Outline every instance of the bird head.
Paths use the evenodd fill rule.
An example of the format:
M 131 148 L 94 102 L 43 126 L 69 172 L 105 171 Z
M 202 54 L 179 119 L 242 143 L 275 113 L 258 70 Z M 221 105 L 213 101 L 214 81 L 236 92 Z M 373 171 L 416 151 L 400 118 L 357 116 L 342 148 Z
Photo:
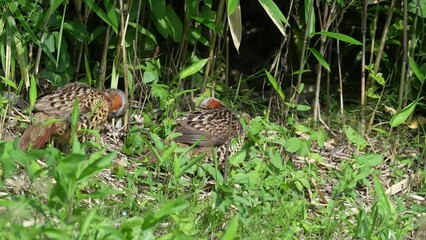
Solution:
M 118 89 L 106 89 L 104 93 L 107 98 L 111 101 L 111 105 L 109 113 L 109 117 L 111 117 L 115 118 L 123 116 L 128 108 L 129 104 L 128 99 L 125 93 L 122 91 Z
M 224 107 L 226 106 L 219 100 L 215 98 L 211 97 L 204 99 L 200 104 L 199 106 L 202 108 L 208 108 L 212 109 Z

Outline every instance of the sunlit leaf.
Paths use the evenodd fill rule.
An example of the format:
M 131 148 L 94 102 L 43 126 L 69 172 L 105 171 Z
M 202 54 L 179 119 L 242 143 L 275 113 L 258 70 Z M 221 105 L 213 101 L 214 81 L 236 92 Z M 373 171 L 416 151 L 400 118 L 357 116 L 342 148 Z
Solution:
M 362 135 L 357 131 L 351 127 L 346 125 L 344 127 L 344 132 L 347 139 L 356 146 L 360 150 L 364 149 L 367 145 L 368 143 Z
M 330 69 L 329 65 L 321 54 L 320 52 L 313 48 L 309 48 L 309 49 L 313 54 L 318 61 L 326 70 L 330 71 Z
M 395 208 L 387 195 L 385 190 L 380 180 L 377 176 L 374 176 L 374 187 L 377 197 L 378 200 L 377 205 L 379 212 L 379 213 L 384 220 L 388 221 L 389 218 L 394 216 L 395 214 Z
M 273 87 L 277 92 L 281 98 L 281 99 L 284 103 L 285 99 L 285 95 L 282 89 L 280 84 L 277 81 L 269 72 L 265 70 L 265 72 L 269 81 Z
M 202 69 L 209 60 L 207 57 L 206 59 L 202 59 L 195 62 L 191 65 L 188 67 L 184 69 L 180 72 L 179 77 L 181 79 L 183 79 L 194 74 Z
M 114 31 L 114 32 L 118 32 L 118 21 L 111 21 L 110 17 L 92 0 L 83 0 L 86 4 L 86 6 L 90 8 L 93 12 L 95 12 L 98 17 L 100 18 L 106 23 L 110 26 L 111 26 Z M 114 8 L 113 8 L 109 10 L 114 10 Z
M 411 68 L 419 81 L 420 81 L 421 84 L 424 84 L 425 80 L 425 76 L 421 71 L 419 67 L 412 57 L 409 57 L 409 61 Z
M 232 1 L 228 1 L 228 21 L 232 38 L 235 47 L 237 51 L 238 52 L 239 52 L 240 42 L 241 44 L 242 32 L 241 11 L 239 0 L 230 0 Z M 237 4 L 234 6 L 232 5 Z M 234 9 L 229 9 L 232 8 Z
M 303 140 L 296 137 L 292 137 L 286 141 L 285 146 L 286 151 L 290 152 L 291 153 L 295 153 L 300 150 L 303 146 L 304 141 Z
M 404 123 L 413 112 L 418 102 L 418 100 L 411 103 L 399 112 L 394 115 L 393 116 L 390 121 L 390 125 L 393 127 L 399 126 L 400 124 Z
M 236 238 L 238 227 L 238 222 L 239 218 L 238 215 L 237 215 L 232 218 L 232 219 L 229 223 L 225 232 L 221 239 L 224 240 L 232 240 Z
M 374 153 L 369 153 L 358 156 L 354 156 L 357 161 L 357 165 L 361 166 L 362 167 L 367 167 L 369 168 L 374 167 L 379 165 L 383 162 L 383 158 L 384 159 L 382 155 Z
M 6 85 L 11 87 L 15 89 L 16 91 L 17 89 L 17 87 L 15 83 L 9 79 L 5 77 L 1 76 L 0 77 L 4 82 Z
M 30 92 L 29 94 L 30 106 L 31 110 L 33 108 L 37 98 L 37 86 L 36 81 L 34 75 L 31 75 L 30 84 Z
M 268 15 L 282 34 L 282 35 L 286 37 L 285 28 L 283 24 L 284 22 L 287 26 L 288 25 L 288 21 L 287 20 L 279 8 L 273 0 L 259 0 L 259 2 L 267 13 Z
M 337 39 L 337 40 L 345 42 L 356 45 L 362 45 L 362 43 L 355 39 L 347 35 L 339 33 L 329 32 L 318 32 L 314 34 L 321 35 Z

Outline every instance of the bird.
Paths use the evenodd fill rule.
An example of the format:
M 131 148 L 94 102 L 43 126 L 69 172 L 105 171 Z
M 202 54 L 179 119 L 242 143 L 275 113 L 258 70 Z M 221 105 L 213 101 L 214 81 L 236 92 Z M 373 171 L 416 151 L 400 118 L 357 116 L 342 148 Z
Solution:
M 200 104 L 198 110 L 192 111 L 181 117 L 176 120 L 177 125 L 174 131 L 182 134 L 179 136 L 174 138 L 175 141 L 181 144 L 190 146 L 195 144 L 194 153 L 205 153 L 207 157 L 207 162 L 214 160 L 211 149 L 213 147 L 216 152 L 218 163 L 222 164 L 225 159 L 233 155 L 241 149 L 245 136 L 245 132 L 240 121 L 240 116 L 227 107 L 218 99 L 210 97 L 203 100 Z M 237 139 L 237 144 L 231 144 L 232 139 Z
M 99 130 L 104 123 L 110 118 L 115 118 L 123 116 L 129 105 L 127 97 L 123 91 L 116 89 L 108 89 L 100 91 L 83 83 L 74 82 L 76 83 L 69 83 L 62 87 L 46 95 L 40 97 L 36 102 L 34 106 L 35 111 L 33 124 L 26 129 L 20 139 L 19 146 L 23 151 L 27 151 L 30 145 L 35 149 L 41 148 L 45 146 L 49 139 L 52 139 L 59 143 L 68 143 L 71 138 L 71 117 L 74 107 L 75 98 L 78 100 L 78 109 L 79 117 L 76 125 L 76 129 L 78 137 L 86 136 L 79 130 L 88 129 L 92 129 Z

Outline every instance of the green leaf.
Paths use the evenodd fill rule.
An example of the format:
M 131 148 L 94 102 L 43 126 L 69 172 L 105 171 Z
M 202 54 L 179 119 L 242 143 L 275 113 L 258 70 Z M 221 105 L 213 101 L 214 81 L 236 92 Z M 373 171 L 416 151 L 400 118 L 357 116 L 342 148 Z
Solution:
M 164 0 L 149 0 L 151 11 L 152 9 L 152 12 L 156 18 L 163 18 L 165 16 L 166 8 Z
M 31 109 L 33 108 L 37 98 L 37 86 L 36 81 L 34 75 L 31 75 L 30 84 L 30 90 L 29 94 L 30 108 Z
M 274 88 L 277 92 L 281 98 L 281 99 L 284 103 L 285 99 L 285 95 L 280 85 L 277 81 L 269 72 L 265 70 L 265 72 L 269 81 Z
M 239 5 L 239 0 L 227 0 L 227 11 L 228 15 L 232 14 Z
M 210 42 L 203 36 L 201 32 L 202 30 L 201 26 L 199 26 L 195 28 L 192 28 L 188 31 L 190 31 L 190 37 L 194 37 L 193 38 L 201 43 L 206 46 L 209 47 L 211 46 Z
M 369 168 L 374 167 L 380 165 L 383 161 L 383 156 L 379 154 L 372 153 L 368 153 L 359 156 L 355 156 L 355 158 L 357 161 L 357 165 L 359 165 L 361 167 L 367 167 Z
M 183 24 L 181 20 L 174 10 L 170 5 L 164 7 L 164 1 L 152 1 L 152 5 L 154 12 L 154 18 L 153 22 L 157 29 L 164 38 L 172 37 L 175 42 L 181 42 L 183 35 Z
M 376 82 L 382 86 L 386 85 L 385 84 L 385 80 L 382 73 L 379 72 L 379 73 L 370 72 L 369 76 L 375 80 Z
M 417 14 L 419 17 L 426 18 L 426 1 L 419 1 L 413 0 L 415 1 L 410 1 L 410 3 L 408 5 L 408 11 L 412 12 L 414 14 L 418 13 Z M 417 8 L 417 3 L 419 3 L 419 8 Z
M 96 157 L 95 153 L 91 155 L 91 159 L 89 159 L 89 165 L 86 166 L 78 177 L 78 181 L 82 181 L 87 178 L 96 174 L 101 171 L 105 168 L 111 165 L 112 161 L 116 156 L 116 152 L 112 152 L 104 156 L 100 155 L 104 152 L 103 150 L 96 152 L 96 153 L 100 154 Z
M 393 127 L 399 126 L 400 124 L 404 123 L 413 112 L 418 102 L 418 100 L 415 101 L 411 103 L 406 107 L 392 117 L 390 121 L 390 125 Z
M 15 89 L 16 91 L 17 89 L 17 87 L 15 83 L 9 79 L 5 77 L 1 76 L 0 77 L 3 81 L 4 81 L 6 85 L 11 87 Z
M 239 218 L 237 214 L 236 216 L 234 216 L 228 225 L 228 226 L 224 234 L 221 239 L 224 240 L 232 240 L 236 238 L 238 226 L 238 222 Z
M 179 212 L 185 209 L 191 205 L 183 198 L 179 198 L 174 200 L 173 200 L 162 205 L 160 209 L 158 211 L 154 212 L 149 212 L 146 216 L 145 220 L 141 226 L 140 226 L 143 230 L 152 228 L 161 221 L 172 214 L 175 213 Z
M 240 151 L 230 157 L 229 160 L 230 164 L 234 166 L 237 166 L 244 162 L 246 155 L 246 151 Z
M 395 209 L 392 203 L 388 197 L 385 190 L 378 177 L 374 176 L 374 180 L 375 191 L 377 194 L 378 202 L 378 206 L 379 212 L 385 222 L 388 222 L 389 219 L 395 215 Z
M 273 0 L 259 0 L 259 2 L 266 12 L 271 19 L 282 34 L 282 35 L 286 37 L 285 28 L 283 24 L 284 22 L 287 26 L 288 25 L 288 21 L 287 20 L 279 8 Z
M 420 82 L 423 85 L 425 81 L 425 76 L 421 71 L 419 67 L 412 57 L 409 57 L 409 60 L 410 66 L 417 78 Z
M 283 168 L 283 160 L 281 155 L 280 152 L 275 149 L 270 148 L 268 154 L 270 158 L 270 160 L 273 166 L 277 168 L 278 170 L 282 170 Z
M 313 1 L 315 0 L 304 0 L 304 15 L 305 25 L 307 26 L 308 32 L 308 36 L 311 36 L 315 31 L 316 20 L 315 15 L 315 10 L 313 6 Z M 309 14 L 311 14 L 311 15 L 310 19 L 309 18 Z M 309 23 L 308 20 L 310 20 Z
M 181 20 L 174 10 L 169 4 L 166 8 L 166 12 L 165 19 L 167 23 L 170 36 L 172 37 L 175 42 L 180 42 L 182 41 L 183 33 L 183 24 Z
M 362 150 L 363 149 L 367 146 L 368 143 L 363 136 L 351 127 L 346 125 L 344 125 L 344 131 L 345 135 L 350 142 L 356 145 L 358 149 Z
M 158 79 L 158 75 L 152 70 L 146 70 L 143 74 L 143 82 L 146 84 L 152 82 L 157 83 Z
M 320 52 L 313 48 L 309 48 L 309 49 L 313 54 L 318 61 L 326 70 L 330 71 L 330 68 L 328 64 L 324 58 L 321 54 Z
M 376 93 L 376 89 L 373 85 L 373 87 L 368 88 L 367 92 L 367 96 L 370 98 L 372 98 L 376 99 L 380 98 L 380 95 Z
M 233 42 L 234 45 L 237 51 L 238 52 L 239 52 L 239 48 L 241 43 L 242 33 L 241 10 L 239 0 L 230 0 L 232 1 L 228 1 L 228 21 L 232 38 Z M 234 9 L 229 9 L 232 8 Z
M 82 222 L 80 225 L 80 230 L 78 239 L 83 239 L 84 235 L 87 233 L 90 226 L 90 225 L 95 218 L 96 216 L 96 208 L 94 208 L 87 213 L 89 214 L 85 214 L 85 216 L 86 217 L 82 218 Z
M 110 12 L 108 15 L 92 0 L 83 0 L 86 4 L 86 6 L 90 8 L 93 12 L 95 12 L 98 17 L 100 18 L 106 23 L 110 26 L 111 26 L 115 33 L 116 32 L 117 34 L 118 30 L 118 22 L 115 18 L 115 21 L 111 21 L 113 20 L 109 18 Z M 112 11 L 115 11 L 115 8 L 111 8 L 108 10 Z
M 183 79 L 194 74 L 202 69 L 209 60 L 208 58 L 204 58 L 206 59 L 202 59 L 195 62 L 188 67 L 184 69 L 180 72 L 179 77 L 181 79 Z
M 317 32 L 316 35 L 321 35 L 337 39 L 337 40 L 345 42 L 356 45 L 362 45 L 362 43 L 355 39 L 347 35 L 339 33 L 329 32 Z
M 76 130 L 77 122 L 79 118 L 79 105 L 78 98 L 76 98 L 75 97 L 73 110 L 71 116 L 71 136 L 72 148 L 72 152 L 75 153 L 80 152 L 80 144 L 77 137 Z
M 303 148 L 303 144 L 304 142 L 303 140 L 296 137 L 292 137 L 286 141 L 284 146 L 287 151 L 291 153 L 294 153 L 298 151 Z

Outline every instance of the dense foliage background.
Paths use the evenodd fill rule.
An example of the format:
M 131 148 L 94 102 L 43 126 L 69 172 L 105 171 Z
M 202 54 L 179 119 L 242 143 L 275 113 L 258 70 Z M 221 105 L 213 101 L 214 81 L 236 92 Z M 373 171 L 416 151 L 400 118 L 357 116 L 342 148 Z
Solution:
M 358 1 L 202 0 L 168 1 L 160 0 L 19 1 L 0 1 L 0 91 L 0 167 L 0 225 L 2 238 L 196 238 L 273 238 L 296 239 L 321 238 L 326 239 L 349 238 L 382 239 L 425 238 L 424 180 L 426 155 L 425 138 L 425 47 L 424 41 L 426 2 L 422 0 Z M 94 87 L 123 89 L 132 102 L 119 136 L 105 148 L 93 143 L 74 146 L 70 152 L 63 152 L 53 147 L 24 153 L 16 147 L 16 139 L 30 121 L 31 110 L 37 97 L 73 81 L 85 82 Z M 194 161 L 183 156 L 186 150 L 170 141 L 175 119 L 203 98 L 214 95 L 236 111 L 248 113 L 253 119 L 245 125 L 248 135 L 243 150 L 230 158 L 226 178 L 211 164 Z M 160 162 L 153 166 L 141 160 L 148 150 L 159 154 Z

